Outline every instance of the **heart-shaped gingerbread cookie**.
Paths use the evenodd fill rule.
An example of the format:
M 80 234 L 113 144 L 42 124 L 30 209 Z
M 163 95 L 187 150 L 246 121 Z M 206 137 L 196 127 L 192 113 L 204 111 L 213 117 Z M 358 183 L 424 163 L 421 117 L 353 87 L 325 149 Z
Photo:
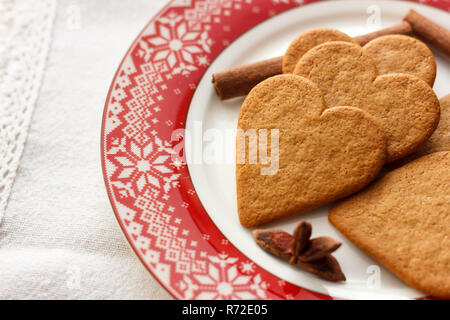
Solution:
M 400 162 L 408 162 L 428 154 L 441 151 L 450 151 L 450 93 L 440 99 L 440 120 L 437 128 L 433 134 L 427 142 L 419 149 L 413 154 L 401 160 Z
M 439 102 L 433 90 L 424 80 L 409 74 L 395 73 L 379 75 L 373 58 L 357 44 L 339 41 L 322 43 L 308 51 L 297 63 L 294 74 L 306 77 L 318 85 L 322 92 L 327 106 L 349 105 L 365 110 L 378 119 L 382 125 L 388 140 L 388 152 L 387 163 L 409 155 L 426 142 L 436 128 L 439 121 Z
M 317 85 L 305 78 L 291 74 L 272 77 L 255 86 L 246 98 L 239 113 L 238 128 L 245 132 L 265 130 L 278 130 L 278 140 L 276 145 L 270 137 L 270 145 L 264 146 L 258 145 L 258 154 L 261 159 L 262 148 L 267 155 L 277 153 L 277 170 L 271 174 L 262 174 L 261 169 L 267 166 L 260 161 L 255 164 L 250 163 L 249 159 L 255 151 L 249 146 L 240 147 L 245 135 L 238 134 L 237 145 L 237 160 L 244 153 L 244 164 L 237 161 L 236 168 L 238 211 L 241 224 L 246 227 L 255 227 L 285 217 L 304 212 L 353 193 L 365 186 L 375 177 L 385 162 L 386 154 L 386 140 L 384 132 L 377 120 L 367 112 L 353 107 L 335 107 L 327 109 L 321 92 Z
M 338 30 L 326 28 L 317 28 L 304 32 L 291 42 L 288 48 L 283 56 L 282 63 L 282 73 L 293 73 L 294 70 L 300 58 L 308 51 L 314 47 L 318 45 L 326 42 L 335 41 L 344 41 L 353 43 L 357 43 L 355 40 L 346 34 Z
M 379 74 L 398 73 L 404 73 L 416 76 L 433 86 L 436 75 L 436 64 L 432 53 L 426 44 L 415 38 L 403 35 L 387 35 L 372 40 L 363 46 L 363 50 L 366 54 L 371 56 Z M 282 59 L 282 69 L 283 73 L 293 73 L 297 63 L 310 49 L 323 43 L 333 41 L 343 41 L 357 44 L 357 41 L 339 30 L 326 28 L 317 28 L 305 32 L 301 34 L 291 42 Z
M 431 50 L 422 42 L 415 38 L 403 35 L 389 35 L 377 38 L 369 42 L 363 46 L 363 51 L 373 59 L 376 65 L 379 74 L 398 73 L 404 73 L 416 76 L 427 82 L 432 87 L 436 76 L 436 64 Z
M 332 208 L 329 214 L 329 221 L 356 245 L 413 287 L 435 297 L 450 299 L 450 151 L 431 153 L 402 167 L 390 172 L 359 193 L 343 201 Z
M 399 167 L 418 158 L 428 154 L 443 151 L 450 151 L 450 93 L 440 99 L 440 120 L 437 128 L 427 142 L 423 145 L 416 151 L 414 153 L 391 164 L 390 167 L 394 169 Z

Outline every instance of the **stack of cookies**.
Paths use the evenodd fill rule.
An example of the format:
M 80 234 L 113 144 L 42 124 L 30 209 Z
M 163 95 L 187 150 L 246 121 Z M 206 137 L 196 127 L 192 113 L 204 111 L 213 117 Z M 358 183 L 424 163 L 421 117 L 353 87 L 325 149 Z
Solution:
M 450 95 L 438 100 L 432 88 L 436 74 L 436 64 L 430 49 L 421 41 L 405 35 L 391 35 L 380 37 L 362 46 L 346 34 L 333 29 L 315 29 L 302 34 L 293 41 L 285 53 L 282 63 L 283 74 L 266 79 L 253 88 L 245 99 L 239 114 L 238 127 L 244 131 L 275 129 L 279 130 L 278 171 L 269 175 L 260 174 L 263 164 L 240 163 L 236 165 L 238 212 L 242 225 L 251 228 L 313 209 L 330 202 L 349 197 L 331 209 L 329 216 L 330 222 L 359 247 L 395 273 L 408 284 L 432 296 L 450 298 L 450 188 L 448 184 L 450 177 L 449 126 L 448 114 Z M 373 182 L 387 163 L 390 168 L 399 167 Z M 269 144 L 266 151 L 270 153 L 273 146 Z M 249 150 L 240 150 L 248 156 Z

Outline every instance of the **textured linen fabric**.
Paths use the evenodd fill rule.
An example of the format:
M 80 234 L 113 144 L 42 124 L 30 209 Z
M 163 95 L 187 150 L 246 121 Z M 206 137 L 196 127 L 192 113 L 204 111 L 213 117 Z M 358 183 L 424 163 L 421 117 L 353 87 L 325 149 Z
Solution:
M 4 213 L 24 148 L 34 108 L 42 81 L 46 60 L 50 45 L 57 0 L 28 1 L 24 0 L 1 0 L 0 5 L 0 224 Z
M 0 227 L 0 299 L 167 299 L 172 298 L 143 266 L 128 244 L 116 221 L 106 193 L 102 175 L 100 157 L 100 136 L 102 113 L 109 86 L 123 56 L 134 39 L 149 20 L 166 4 L 168 0 L 134 0 L 130 1 L 114 0 L 61 0 L 58 5 L 52 42 L 42 85 L 32 120 L 28 138 L 2 223 Z

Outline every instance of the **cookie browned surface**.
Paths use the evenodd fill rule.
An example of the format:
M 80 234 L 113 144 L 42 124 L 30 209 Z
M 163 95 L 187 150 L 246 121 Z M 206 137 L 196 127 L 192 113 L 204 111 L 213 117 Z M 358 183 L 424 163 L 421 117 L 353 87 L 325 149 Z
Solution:
M 421 41 L 411 37 L 403 35 L 388 35 L 372 40 L 363 47 L 363 52 L 372 57 L 374 60 L 379 74 L 396 73 L 404 73 L 413 75 L 422 79 L 432 87 L 436 76 L 436 64 L 431 50 Z
M 440 99 L 440 120 L 437 128 L 433 134 L 427 142 L 413 154 L 407 157 L 399 162 L 405 163 L 413 160 L 430 153 L 442 151 L 450 151 L 450 93 Z
M 349 105 L 366 110 L 380 121 L 386 133 L 388 141 L 388 163 L 406 156 L 412 153 L 424 144 L 435 130 L 439 120 L 439 102 L 434 92 L 426 82 L 417 77 L 407 74 L 395 73 L 379 75 L 374 61 L 371 56 L 358 45 L 353 43 L 338 41 L 333 42 L 327 42 L 310 49 L 297 63 L 294 74 L 306 77 L 318 85 L 322 92 L 326 103 L 328 107 L 343 105 Z
M 316 46 L 322 43 L 329 41 L 345 41 L 357 43 L 352 38 L 344 33 L 334 29 L 322 28 L 307 31 L 301 34 L 295 39 L 291 43 L 288 48 L 283 57 L 282 66 L 283 73 L 292 73 L 298 61 L 307 51 Z
M 386 35 L 373 39 L 364 45 L 363 50 L 367 56 L 370 56 L 375 64 L 378 74 L 399 73 L 406 73 L 417 77 L 423 80 L 432 87 L 436 76 L 436 63 L 432 53 L 426 44 L 415 38 L 404 35 Z M 283 73 L 293 73 L 298 62 L 310 49 L 326 42 L 337 41 L 343 41 L 358 44 L 358 37 L 352 38 L 344 33 L 334 29 L 319 28 L 310 30 L 303 33 L 293 40 L 284 55 L 282 65 Z
M 329 214 L 329 221 L 361 249 L 370 255 L 393 272 L 411 286 L 432 296 L 442 298 L 450 298 L 450 151 L 427 155 L 389 173 L 358 194 L 351 197 L 332 208 Z
M 327 109 L 319 88 L 313 83 L 305 78 L 290 74 L 272 77 L 258 84 L 247 96 L 239 113 L 238 128 L 244 130 L 279 129 L 279 167 L 277 173 L 270 175 L 262 175 L 260 169 L 267 165 L 245 163 L 236 165 L 237 194 L 239 218 L 244 227 L 254 227 L 278 219 L 300 213 L 351 194 L 368 184 L 377 174 L 385 161 L 386 153 L 386 141 L 384 132 L 376 119 L 363 110 L 350 107 L 338 107 Z M 244 151 L 248 159 L 249 148 L 241 149 L 238 141 L 237 155 Z M 268 154 L 273 154 L 272 145 L 268 145 Z

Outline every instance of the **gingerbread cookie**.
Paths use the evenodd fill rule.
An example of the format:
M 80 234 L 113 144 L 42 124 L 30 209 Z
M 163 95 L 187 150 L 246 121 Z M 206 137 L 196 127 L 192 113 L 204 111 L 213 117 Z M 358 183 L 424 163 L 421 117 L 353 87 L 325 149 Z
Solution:
M 380 37 L 369 42 L 363 47 L 363 51 L 374 59 L 377 69 L 379 74 L 396 73 L 404 73 L 413 75 L 422 79 L 432 87 L 434 83 L 436 75 L 436 64 L 432 52 L 423 42 L 411 37 L 403 35 L 389 35 Z
M 294 74 L 306 77 L 318 85 L 322 92 L 327 106 L 331 107 L 345 105 L 357 107 L 367 111 L 378 119 L 386 133 L 388 141 L 388 153 L 387 162 L 391 162 L 411 154 L 427 141 L 436 128 L 439 121 L 439 102 L 433 90 L 424 80 L 409 74 L 394 73 L 379 75 L 373 58 L 357 44 L 340 41 L 326 42 L 311 49 L 299 60 L 294 71 Z
M 283 73 L 293 73 L 296 65 L 299 60 L 307 51 L 320 44 L 331 41 L 345 41 L 349 42 L 358 43 L 346 34 L 334 29 L 320 28 L 307 31 L 299 35 L 295 40 L 291 42 L 283 57 L 282 64 L 282 69 Z
M 261 168 L 268 166 L 260 163 L 252 164 L 247 159 L 256 152 L 241 144 L 243 137 L 238 134 L 236 174 L 238 211 L 241 224 L 246 227 L 253 227 L 309 210 L 356 192 L 373 180 L 386 160 L 386 140 L 384 132 L 377 120 L 367 112 L 353 107 L 335 107 L 327 109 L 319 88 L 312 82 L 302 77 L 290 74 L 276 76 L 265 80 L 252 89 L 242 105 L 239 115 L 238 128 L 245 132 L 278 129 L 278 170 L 272 174 L 262 175 Z M 267 154 L 272 154 L 276 151 L 271 142 L 267 149 Z M 247 162 L 241 164 L 238 160 L 243 153 Z M 262 149 L 258 144 L 259 157 Z
M 376 66 L 378 74 L 399 73 L 404 73 L 416 76 L 420 78 L 432 86 L 436 76 L 436 63 L 432 53 L 426 44 L 415 38 L 404 35 L 385 35 L 370 41 L 364 45 L 363 50 L 371 57 Z M 283 57 L 282 64 L 282 69 L 283 73 L 293 73 L 298 62 L 305 53 L 314 47 L 323 43 L 333 41 L 343 41 L 351 43 L 358 43 L 358 41 L 350 37 L 344 33 L 334 29 L 313 29 L 300 34 L 296 39 L 292 41 Z
M 450 152 L 446 151 L 427 155 L 389 173 L 358 194 L 351 197 L 332 208 L 329 214 L 329 221 L 357 246 L 393 272 L 400 278 L 413 287 L 429 295 L 440 298 L 450 298 Z
M 404 164 L 420 157 L 424 155 L 429 154 L 434 152 L 445 151 L 450 151 L 450 93 L 440 99 L 440 120 L 437 128 L 427 142 L 413 154 L 399 161 L 399 163 L 395 163 L 395 165 L 399 165 Z

